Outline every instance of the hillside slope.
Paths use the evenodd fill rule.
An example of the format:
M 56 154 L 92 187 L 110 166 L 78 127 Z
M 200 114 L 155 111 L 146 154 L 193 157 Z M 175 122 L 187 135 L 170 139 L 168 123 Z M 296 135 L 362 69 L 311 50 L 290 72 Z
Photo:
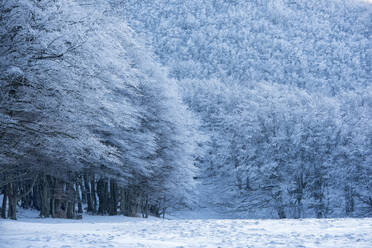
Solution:
M 153 47 L 161 62 L 170 68 L 170 74 L 176 78 L 209 79 L 214 78 L 229 84 L 233 82 L 251 86 L 263 81 L 297 86 L 303 88 L 332 95 L 347 89 L 362 88 L 371 83 L 372 53 L 372 8 L 370 4 L 354 0 L 333 0 L 329 1 L 313 0 L 263 0 L 237 1 L 216 0 L 200 3 L 200 1 L 163 0 L 154 2 L 128 0 L 122 10 L 130 25 L 138 32 L 151 37 L 149 42 Z
M 170 76 L 178 79 L 186 102 L 202 121 L 202 129 L 210 138 L 204 146 L 206 153 L 198 161 L 202 172 L 198 179 L 205 187 L 200 189 L 202 202 L 209 201 L 209 206 L 224 212 L 237 211 L 241 216 L 260 217 L 317 217 L 355 215 L 363 216 L 372 214 L 371 188 L 372 184 L 372 114 L 372 5 L 365 2 L 346 0 L 323 1 L 319 0 L 270 0 L 230 1 L 222 0 L 204 1 L 130 1 L 115 5 L 134 29 L 145 37 L 161 63 L 169 68 Z

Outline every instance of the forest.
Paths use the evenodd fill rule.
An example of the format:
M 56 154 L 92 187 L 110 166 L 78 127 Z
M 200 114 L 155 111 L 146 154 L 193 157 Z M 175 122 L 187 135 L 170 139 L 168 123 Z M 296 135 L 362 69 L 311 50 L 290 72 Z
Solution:
M 0 0 L 0 186 L 1 218 L 17 219 L 17 207 L 40 211 L 40 217 L 79 219 L 84 212 L 93 215 L 164 216 L 169 209 L 196 209 L 201 206 L 200 199 L 209 198 L 206 206 L 252 218 L 301 218 L 372 217 L 372 5 L 363 1 L 351 0 L 212 0 L 208 1 L 158 0 Z

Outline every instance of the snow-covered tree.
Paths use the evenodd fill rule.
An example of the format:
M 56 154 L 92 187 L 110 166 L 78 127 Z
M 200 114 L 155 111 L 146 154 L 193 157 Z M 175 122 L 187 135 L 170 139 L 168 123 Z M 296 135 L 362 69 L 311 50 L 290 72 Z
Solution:
M 135 202 L 154 193 L 156 198 L 163 193 L 168 197 L 178 196 L 188 202 L 187 195 L 182 192 L 192 189 L 194 151 L 197 137 L 194 118 L 183 104 L 177 92 L 177 86 L 154 61 L 151 54 L 124 21 L 120 20 L 106 1 L 23 1 L 1 1 L 1 85 L 1 140 L 5 145 L 0 148 L 2 184 L 12 205 L 23 197 L 22 191 L 34 187 L 35 180 L 42 194 L 40 207 L 42 216 L 49 216 L 50 212 L 55 216 L 69 216 L 81 192 L 90 198 L 92 211 L 96 211 L 93 203 L 98 195 L 100 213 L 115 214 L 119 203 L 119 187 L 137 189 L 131 196 Z M 21 181 L 30 179 L 24 175 L 30 175 L 33 184 L 24 186 Z M 56 206 L 49 210 L 50 201 Z M 178 187 L 176 181 L 182 183 Z
M 333 95 L 346 89 L 362 88 L 370 83 L 371 73 L 370 64 L 371 44 L 370 40 L 371 4 L 353 0 L 309 0 L 291 1 L 287 0 L 235 1 L 217 0 L 200 2 L 196 0 L 188 1 L 177 0 L 143 1 L 128 0 L 119 2 L 117 6 L 134 29 L 146 36 L 162 63 L 170 68 L 170 75 L 179 79 L 217 79 L 228 84 L 232 82 L 250 86 L 265 81 L 274 83 L 295 85 L 307 89 Z
M 345 104 L 346 96 L 342 100 L 304 91 L 292 86 L 282 86 L 263 83 L 251 88 L 228 85 L 216 82 L 193 82 L 184 85 L 184 93 L 190 106 L 199 113 L 203 121 L 205 132 L 210 134 L 212 141 L 208 144 L 209 150 L 201 166 L 206 180 L 216 185 L 216 193 L 220 195 L 218 204 L 249 213 L 253 216 L 270 217 L 309 217 L 343 216 L 349 211 L 354 215 L 362 215 L 368 208 L 368 200 L 363 203 L 358 200 L 358 207 L 348 210 L 351 201 L 359 199 L 356 193 L 351 196 L 344 192 L 351 184 L 353 188 L 371 184 L 367 178 L 370 173 L 366 163 L 370 156 L 370 149 L 367 148 L 369 128 L 364 124 L 370 119 L 365 111 L 371 110 L 366 97 L 362 97 L 365 101 L 359 109 L 353 107 L 353 113 L 342 111 L 346 106 L 351 107 L 351 103 Z M 363 115 L 363 122 L 354 121 L 350 127 L 347 121 L 350 117 L 359 119 Z M 368 193 L 363 193 L 363 199 L 368 199 Z M 349 144 L 341 143 L 343 139 L 349 140 Z M 369 185 L 365 188 L 360 192 L 365 192 Z M 342 151 L 347 153 L 341 157 Z M 363 163 L 363 173 L 360 168 Z

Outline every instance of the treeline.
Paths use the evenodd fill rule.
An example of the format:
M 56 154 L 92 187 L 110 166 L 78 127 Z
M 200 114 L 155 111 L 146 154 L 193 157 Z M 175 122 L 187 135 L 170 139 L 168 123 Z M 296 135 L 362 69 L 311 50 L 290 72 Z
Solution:
M 137 217 L 139 214 L 146 219 L 150 214 L 160 217 L 165 215 L 166 210 L 170 203 L 164 194 L 164 198 L 152 198 L 152 194 L 144 191 L 142 185 L 132 186 L 122 186 L 114 179 L 98 177 L 93 174 L 77 175 L 72 174 L 69 178 L 61 178 L 43 174 L 39 174 L 34 176 L 33 180 L 13 181 L 2 187 L 3 199 L 1 209 L 1 217 L 4 218 L 16 219 L 16 211 L 17 207 L 21 207 L 25 209 L 32 209 L 40 211 L 40 217 L 47 217 L 77 219 L 82 218 L 82 213 L 96 214 L 101 215 L 116 215 L 121 214 L 126 216 Z
M 113 13 L 105 1 L 96 1 L 91 4 L 83 4 L 78 1 L 23 1 L 0 1 L 0 55 L 0 191 L 3 196 L 2 216 L 16 219 L 16 205 L 38 209 L 41 216 L 76 218 L 86 204 L 88 212 L 100 214 L 116 214 L 135 215 L 141 210 L 143 216 L 147 216 L 150 210 L 157 216 L 167 207 L 190 202 L 190 194 L 194 188 L 193 177 L 196 172 L 193 165 L 197 152 L 197 123 L 182 102 L 175 83 L 166 77 L 166 72 L 154 62 L 150 54 L 137 39 L 133 31 Z

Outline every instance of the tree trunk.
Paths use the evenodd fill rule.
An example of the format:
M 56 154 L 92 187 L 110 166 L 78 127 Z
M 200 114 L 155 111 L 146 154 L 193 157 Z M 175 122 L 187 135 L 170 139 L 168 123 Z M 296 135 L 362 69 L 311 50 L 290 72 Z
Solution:
M 76 197 L 78 205 L 78 211 L 76 211 L 80 214 L 83 213 L 82 202 L 82 197 L 81 199 L 82 191 L 82 185 L 80 183 L 76 183 Z
M 277 214 L 278 212 L 279 219 L 285 219 L 286 217 L 285 210 L 284 212 L 284 207 L 283 206 L 279 206 L 277 209 Z
M 8 194 L 9 201 L 8 206 L 8 218 L 15 220 L 16 220 L 16 212 L 17 200 L 16 196 L 15 187 L 13 183 L 10 183 L 8 186 L 9 189 Z
M 282 197 L 282 191 L 280 191 L 276 193 L 274 197 L 275 202 L 275 206 L 279 219 L 282 219 L 286 218 L 285 210 Z
M 93 205 L 92 192 L 91 188 L 95 186 L 94 185 L 90 185 L 89 179 L 87 175 L 84 175 L 84 187 L 83 194 L 87 204 L 87 212 L 95 212 L 94 209 Z
M 97 205 L 96 188 L 96 183 L 94 175 L 93 174 L 91 181 L 90 189 L 91 191 L 91 195 L 92 207 L 93 211 L 91 212 L 96 213 L 97 211 Z
M 108 190 L 108 186 L 107 182 L 102 179 L 100 179 L 97 184 L 97 192 L 99 200 L 98 213 L 98 214 L 103 215 L 105 215 L 107 212 L 108 203 L 107 200 Z
M 165 218 L 166 208 L 165 206 L 162 211 L 162 218 L 164 219 Z
M 123 209 L 124 210 L 123 213 L 125 216 L 132 216 L 131 203 L 132 200 L 131 197 L 129 189 L 125 190 L 123 190 L 124 192 L 125 197 Z
M 109 205 L 110 203 L 109 209 L 109 213 L 111 216 L 116 215 L 117 215 L 117 185 L 114 179 L 113 178 L 110 182 L 110 198 Z
M 302 203 L 304 191 L 305 186 L 304 177 L 303 173 L 299 173 L 296 177 L 296 184 L 295 195 L 296 199 L 295 204 L 295 214 L 294 218 L 296 218 L 297 219 L 302 217 L 303 213 L 303 205 Z
M 6 216 L 7 201 L 8 199 L 7 186 L 4 186 L 4 191 L 3 189 L 4 194 L 3 199 L 1 213 L 1 218 L 4 218 L 5 220 Z
M 148 211 L 149 207 L 148 204 L 149 206 L 148 201 L 148 196 L 143 196 L 142 199 L 141 203 L 141 207 L 142 217 L 144 218 L 148 218 Z
M 75 217 L 75 201 L 76 193 L 74 189 L 71 184 L 72 183 L 67 183 L 66 186 L 66 200 L 65 204 L 66 210 L 66 217 L 69 219 L 74 219 Z
M 344 189 L 345 207 L 345 212 L 347 216 L 351 216 L 354 211 L 354 205 L 353 190 L 351 186 L 347 185 L 346 185 Z
M 17 219 L 16 216 L 16 211 L 17 201 L 15 197 L 9 197 L 9 201 L 8 214 L 8 218 L 15 220 Z
M 126 216 L 133 217 L 134 217 L 137 215 L 138 207 L 133 190 L 131 189 L 127 189 L 125 190 L 123 189 L 125 197 L 124 198 L 123 214 Z
M 88 203 L 87 200 L 87 189 L 89 189 L 89 182 L 87 178 L 87 176 L 85 173 L 80 179 L 79 181 L 78 179 L 78 183 L 80 187 L 81 191 L 81 197 L 82 203 L 86 204 Z
M 314 168 L 314 177 L 313 184 L 311 190 L 312 190 L 312 194 L 311 194 L 313 198 L 315 203 L 314 206 L 315 214 L 317 218 L 325 218 L 327 210 L 326 209 L 325 199 L 325 195 L 324 193 L 326 189 L 327 186 L 321 173 L 321 168 Z
M 33 195 L 29 194 L 27 195 L 23 197 L 22 196 L 21 203 L 21 207 L 25 209 L 27 209 L 31 208 L 32 200 L 31 196 Z M 25 188 L 26 190 L 26 187 Z
M 56 181 L 54 197 L 54 213 L 53 218 L 66 218 L 66 207 L 67 209 L 65 198 L 64 186 L 64 182 L 57 179 Z
M 125 203 L 126 199 L 125 194 L 125 190 L 124 188 L 120 188 L 120 196 L 121 194 L 120 203 L 120 214 L 121 214 L 125 215 Z
M 46 175 L 43 175 L 41 182 L 41 192 L 40 190 L 41 198 L 41 209 L 40 216 L 46 218 L 50 216 L 51 212 L 51 204 L 50 193 L 50 189 L 47 177 Z
M 39 180 L 37 185 L 35 186 L 34 187 L 31 197 L 32 204 L 31 207 L 36 210 L 41 211 L 41 197 L 40 199 L 41 193 L 41 185 L 40 180 Z

